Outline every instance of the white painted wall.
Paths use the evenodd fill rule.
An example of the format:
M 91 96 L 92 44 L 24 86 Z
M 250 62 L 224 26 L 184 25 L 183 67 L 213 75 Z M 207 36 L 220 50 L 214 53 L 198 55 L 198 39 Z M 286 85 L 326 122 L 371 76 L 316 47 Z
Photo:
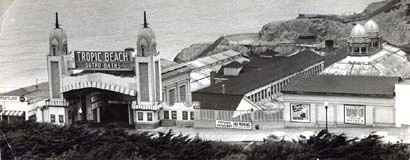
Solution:
M 410 80 L 404 80 L 402 83 L 398 84 L 395 85 L 395 90 L 396 96 L 395 101 L 396 115 L 395 119 L 396 127 L 401 127 L 401 125 L 410 125 Z

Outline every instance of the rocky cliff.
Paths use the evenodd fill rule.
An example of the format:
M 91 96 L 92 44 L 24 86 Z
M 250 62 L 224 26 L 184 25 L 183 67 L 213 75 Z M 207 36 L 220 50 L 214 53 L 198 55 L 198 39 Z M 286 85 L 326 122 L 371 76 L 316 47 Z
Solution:
M 293 41 L 300 36 L 315 36 L 322 41 L 328 39 L 336 40 L 338 45 L 343 45 L 349 36 L 352 28 L 358 23 L 364 25 L 368 19 L 346 23 L 324 18 L 298 18 L 285 21 L 277 21 L 271 22 L 263 26 L 256 40 L 254 36 L 252 39 L 258 43 L 270 42 L 270 44 L 274 44 L 276 42 L 288 42 Z M 372 15 L 371 19 L 373 19 L 378 25 L 383 39 L 393 44 L 400 46 L 410 44 L 410 10 L 407 4 L 408 2 L 410 5 L 410 0 L 403 0 L 390 6 L 384 6 L 394 0 L 388 0 L 386 1 L 376 2 L 369 4 L 367 8 L 362 13 L 344 16 L 350 20 L 356 16 L 360 19 L 367 15 Z M 211 43 L 205 44 L 195 44 L 188 48 L 183 49 L 174 59 L 175 62 L 183 62 L 195 59 L 201 56 L 211 55 L 217 53 L 230 49 L 238 51 L 242 53 L 248 53 L 252 51 L 250 49 L 241 45 L 232 43 L 227 38 L 212 50 L 204 54 L 204 50 L 208 50 Z M 340 15 L 325 15 L 330 17 L 335 16 L 339 18 L 344 18 Z M 382 12 L 380 12 L 380 8 L 384 8 Z M 374 17 L 374 13 L 378 12 Z M 243 39 L 247 38 L 241 37 Z
M 343 23 L 336 21 L 319 18 L 301 18 L 280 22 L 271 22 L 263 26 L 260 32 L 261 40 L 273 42 L 288 41 L 294 40 L 301 35 L 316 35 L 320 40 L 331 39 L 341 41 L 345 41 L 354 25 L 358 23 L 364 25 L 367 20 L 353 22 L 347 23 Z M 410 43 L 410 27 L 409 8 L 406 4 L 406 1 L 403 0 L 393 6 L 392 6 L 380 13 L 370 18 L 374 20 L 378 25 L 383 39 L 391 43 L 398 45 L 402 45 Z M 363 12 L 357 15 L 370 13 L 387 2 L 383 1 L 381 2 L 376 2 L 369 5 Z

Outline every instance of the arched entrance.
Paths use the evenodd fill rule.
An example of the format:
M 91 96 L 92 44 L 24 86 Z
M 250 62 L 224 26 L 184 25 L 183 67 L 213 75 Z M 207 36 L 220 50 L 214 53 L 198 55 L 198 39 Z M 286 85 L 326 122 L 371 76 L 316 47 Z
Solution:
M 95 88 L 84 88 L 82 89 L 71 90 L 63 94 L 65 99 L 70 103 L 69 107 L 67 108 L 68 122 L 70 124 L 78 122 L 103 123 L 102 124 L 110 123 L 132 124 L 133 120 L 131 114 L 132 114 L 131 105 L 136 98 L 135 96 L 120 93 L 112 91 Z

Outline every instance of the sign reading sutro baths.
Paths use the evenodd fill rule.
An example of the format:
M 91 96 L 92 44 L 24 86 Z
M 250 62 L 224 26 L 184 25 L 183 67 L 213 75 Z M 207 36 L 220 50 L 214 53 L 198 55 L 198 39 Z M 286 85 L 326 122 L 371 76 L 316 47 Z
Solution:
M 77 69 L 92 70 L 133 70 L 134 64 L 134 62 L 130 52 L 118 51 L 74 51 L 75 57 L 75 65 Z

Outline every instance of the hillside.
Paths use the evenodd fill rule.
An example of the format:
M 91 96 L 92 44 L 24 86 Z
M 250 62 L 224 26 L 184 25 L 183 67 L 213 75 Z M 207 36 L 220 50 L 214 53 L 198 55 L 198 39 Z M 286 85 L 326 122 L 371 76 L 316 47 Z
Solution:
M 347 23 L 343 23 L 323 18 L 299 18 L 281 22 L 271 22 L 263 26 L 260 32 L 261 36 L 261 40 L 273 42 L 295 40 L 300 35 L 317 35 L 321 40 L 332 39 L 339 41 L 337 42 L 344 41 L 349 35 L 351 30 L 356 23 L 364 25 L 368 19 L 365 20 Z M 399 45 L 404 45 L 410 43 L 410 27 L 409 8 L 403 0 L 398 3 L 388 7 L 380 13 L 370 18 L 374 20 L 378 25 L 383 39 L 393 44 Z M 363 17 L 363 15 L 370 14 L 375 11 L 386 3 L 385 1 L 368 4 L 370 5 L 361 13 L 356 15 L 359 17 Z M 353 16 L 345 16 L 350 18 Z

